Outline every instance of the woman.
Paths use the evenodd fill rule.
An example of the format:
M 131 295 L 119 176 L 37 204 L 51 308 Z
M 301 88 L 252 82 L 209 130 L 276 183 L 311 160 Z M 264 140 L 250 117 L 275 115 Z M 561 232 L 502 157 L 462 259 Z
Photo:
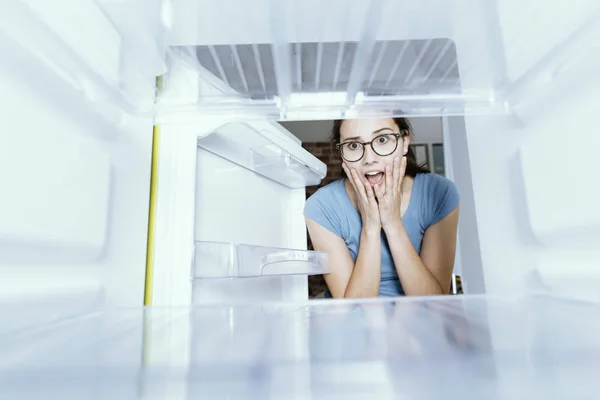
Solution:
M 328 289 L 325 296 L 333 298 L 449 294 L 455 254 L 459 206 L 458 192 L 451 181 L 418 166 L 413 152 L 409 147 L 411 127 L 405 118 L 363 119 L 334 121 L 332 139 L 340 153 L 346 178 L 335 181 L 321 188 L 307 200 L 304 215 L 314 249 L 328 253 L 331 272 L 324 276 Z

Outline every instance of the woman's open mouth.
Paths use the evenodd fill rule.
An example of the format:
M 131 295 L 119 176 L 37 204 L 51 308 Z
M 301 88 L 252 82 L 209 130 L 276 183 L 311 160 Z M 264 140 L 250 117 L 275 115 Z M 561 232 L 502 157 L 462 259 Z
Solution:
M 369 183 L 370 183 L 372 187 L 376 185 L 382 185 L 382 184 L 384 180 L 384 173 L 380 171 L 375 171 L 367 173 L 366 172 L 365 176 Z

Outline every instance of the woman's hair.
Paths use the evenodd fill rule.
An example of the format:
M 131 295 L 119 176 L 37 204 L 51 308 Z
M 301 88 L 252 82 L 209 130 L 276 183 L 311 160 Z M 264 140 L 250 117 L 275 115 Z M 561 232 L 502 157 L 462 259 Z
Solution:
M 407 164 L 405 174 L 414 178 L 418 173 L 429 173 L 430 171 L 425 167 L 426 163 L 418 166 L 413 149 L 409 146 L 406 156 L 407 158 Z M 340 131 L 344 120 L 335 120 L 332 127 L 330 140 L 331 140 L 333 146 L 340 143 Z M 408 130 L 412 137 L 413 133 L 412 127 L 407 119 L 401 117 L 392 118 L 400 131 Z M 341 172 L 345 175 L 344 171 Z

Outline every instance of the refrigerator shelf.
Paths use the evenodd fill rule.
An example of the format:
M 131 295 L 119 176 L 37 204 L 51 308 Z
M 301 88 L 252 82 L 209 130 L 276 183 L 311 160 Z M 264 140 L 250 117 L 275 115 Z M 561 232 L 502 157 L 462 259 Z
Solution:
M 223 278 L 242 278 L 266 276 L 312 275 L 329 273 L 328 254 L 321 252 L 279 248 L 220 242 L 208 242 L 202 241 L 195 243 L 192 275 L 192 279 Z
M 461 0 L 457 1 L 433 0 L 410 2 L 387 0 L 296 0 L 290 1 L 268 0 L 240 1 L 172 0 L 173 23 L 168 35 L 170 69 L 164 77 L 165 94 L 158 101 L 159 119 L 174 113 L 181 119 L 185 115 L 225 115 L 243 118 L 253 116 L 291 120 L 390 115 L 455 115 L 507 113 L 524 102 L 530 103 L 548 96 L 548 89 L 558 85 L 557 80 L 581 79 L 594 71 L 586 54 L 598 46 L 596 38 L 600 30 L 600 3 L 593 0 L 583 1 L 574 7 L 567 3 L 550 8 L 538 1 L 524 5 L 516 0 Z M 183 81 L 188 85 L 181 92 Z
M 290 134 L 277 124 L 262 121 L 245 123 L 233 122 L 222 126 L 209 135 L 198 139 L 198 147 L 210 152 L 265 177 L 290 188 L 302 188 L 319 184 L 326 175 L 328 166 L 299 145 L 299 142 L 286 136 Z
M 586 82 L 598 69 L 598 59 L 586 57 L 598 50 L 600 3 L 594 0 L 580 0 L 576 7 L 566 2 L 547 8 L 543 2 L 477 0 L 404 2 L 389 0 L 292 0 L 213 1 L 207 0 L 68 0 L 63 7 L 53 7 L 42 1 L 22 0 L 10 2 L 0 17 L 0 41 L 21 52 L 7 58 L 16 72 L 43 81 L 49 94 L 76 90 L 77 99 L 112 121 L 118 121 L 127 114 L 154 113 L 157 123 L 184 122 L 188 119 L 219 115 L 231 118 L 310 119 L 390 115 L 463 115 L 507 113 L 519 106 L 549 98 L 562 82 Z M 39 75 L 44 70 L 54 73 L 50 78 Z M 154 88 L 156 76 L 161 76 L 160 88 Z
M 107 309 L 11 335 L 3 335 L 0 344 L 0 397 L 4 399 L 93 399 L 301 398 L 320 399 L 343 398 L 399 398 L 500 399 L 597 398 L 600 369 L 600 315 L 598 303 L 573 301 L 565 298 L 531 295 L 521 298 L 504 298 L 471 295 L 423 298 L 323 300 L 310 302 L 135 309 Z

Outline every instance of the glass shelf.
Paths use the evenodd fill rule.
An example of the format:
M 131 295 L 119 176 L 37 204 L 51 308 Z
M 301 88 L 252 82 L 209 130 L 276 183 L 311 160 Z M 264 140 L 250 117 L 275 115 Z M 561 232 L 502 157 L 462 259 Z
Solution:
M 219 278 L 235 278 L 267 276 L 296 275 L 307 275 L 324 274 L 330 272 L 327 254 L 322 252 L 278 248 L 219 242 L 195 242 L 192 279 Z
M 457 115 L 507 113 L 522 103 L 533 103 L 552 94 L 551 90 L 562 81 L 589 79 L 600 64 L 597 55 L 600 14 L 600 3 L 593 0 L 581 0 L 576 7 L 564 2 L 548 5 L 537 0 L 524 4 L 516 0 L 429 0 L 414 2 L 383 0 L 292 0 L 256 0 L 241 2 L 237 0 L 85 0 L 68 2 L 69 12 L 41 1 L 15 0 L 1 13 L 2 40 L 15 55 L 7 60 L 15 71 L 28 74 L 33 80 L 44 71 L 52 71 L 50 93 L 72 86 L 83 100 L 117 121 L 122 113 L 154 113 L 158 122 L 173 115 L 179 123 L 189 116 L 226 115 L 233 118 L 312 119 L 399 114 L 412 115 Z M 162 77 L 156 105 L 153 90 L 156 76 Z
M 277 131 L 283 128 L 263 123 L 264 128 L 248 123 L 232 122 L 221 127 L 209 135 L 198 139 L 198 147 L 217 155 L 254 172 L 290 188 L 302 188 L 319 184 L 326 175 L 327 171 L 327 166 L 295 142 L 281 136 Z
M 232 115 L 237 110 L 249 115 L 283 119 L 329 119 L 342 117 L 390 115 L 402 113 L 406 115 L 453 115 L 506 113 L 522 102 L 532 103 L 559 79 L 570 79 L 581 74 L 590 76 L 591 64 L 599 66 L 600 57 L 588 58 L 590 48 L 595 48 L 600 27 L 600 3 L 590 0 L 573 7 L 566 3 L 549 6 L 541 2 L 523 4 L 516 0 L 462 0 L 458 1 L 432 0 L 409 2 L 382 0 L 295 0 L 291 1 L 259 0 L 243 2 L 225 0 L 216 3 L 205 0 L 173 0 L 173 25 L 168 34 L 169 61 L 182 69 L 176 73 L 166 73 L 164 82 L 166 91 L 184 75 L 189 79 L 188 91 L 172 92 L 159 101 L 159 110 L 166 112 L 186 109 L 191 113 Z
M 336 398 L 397 398 L 400 393 L 406 398 L 501 399 L 596 398 L 599 389 L 600 359 L 600 315 L 598 302 L 579 302 L 560 297 L 530 295 L 522 298 L 471 296 L 358 300 L 322 300 L 309 302 L 162 308 L 111 309 L 70 318 L 60 323 L 42 324 L 37 329 L 2 336 L 0 343 L 0 397 L 8 399 L 57 398 L 68 400 L 86 398 L 102 399 L 293 398 L 327 399 Z

